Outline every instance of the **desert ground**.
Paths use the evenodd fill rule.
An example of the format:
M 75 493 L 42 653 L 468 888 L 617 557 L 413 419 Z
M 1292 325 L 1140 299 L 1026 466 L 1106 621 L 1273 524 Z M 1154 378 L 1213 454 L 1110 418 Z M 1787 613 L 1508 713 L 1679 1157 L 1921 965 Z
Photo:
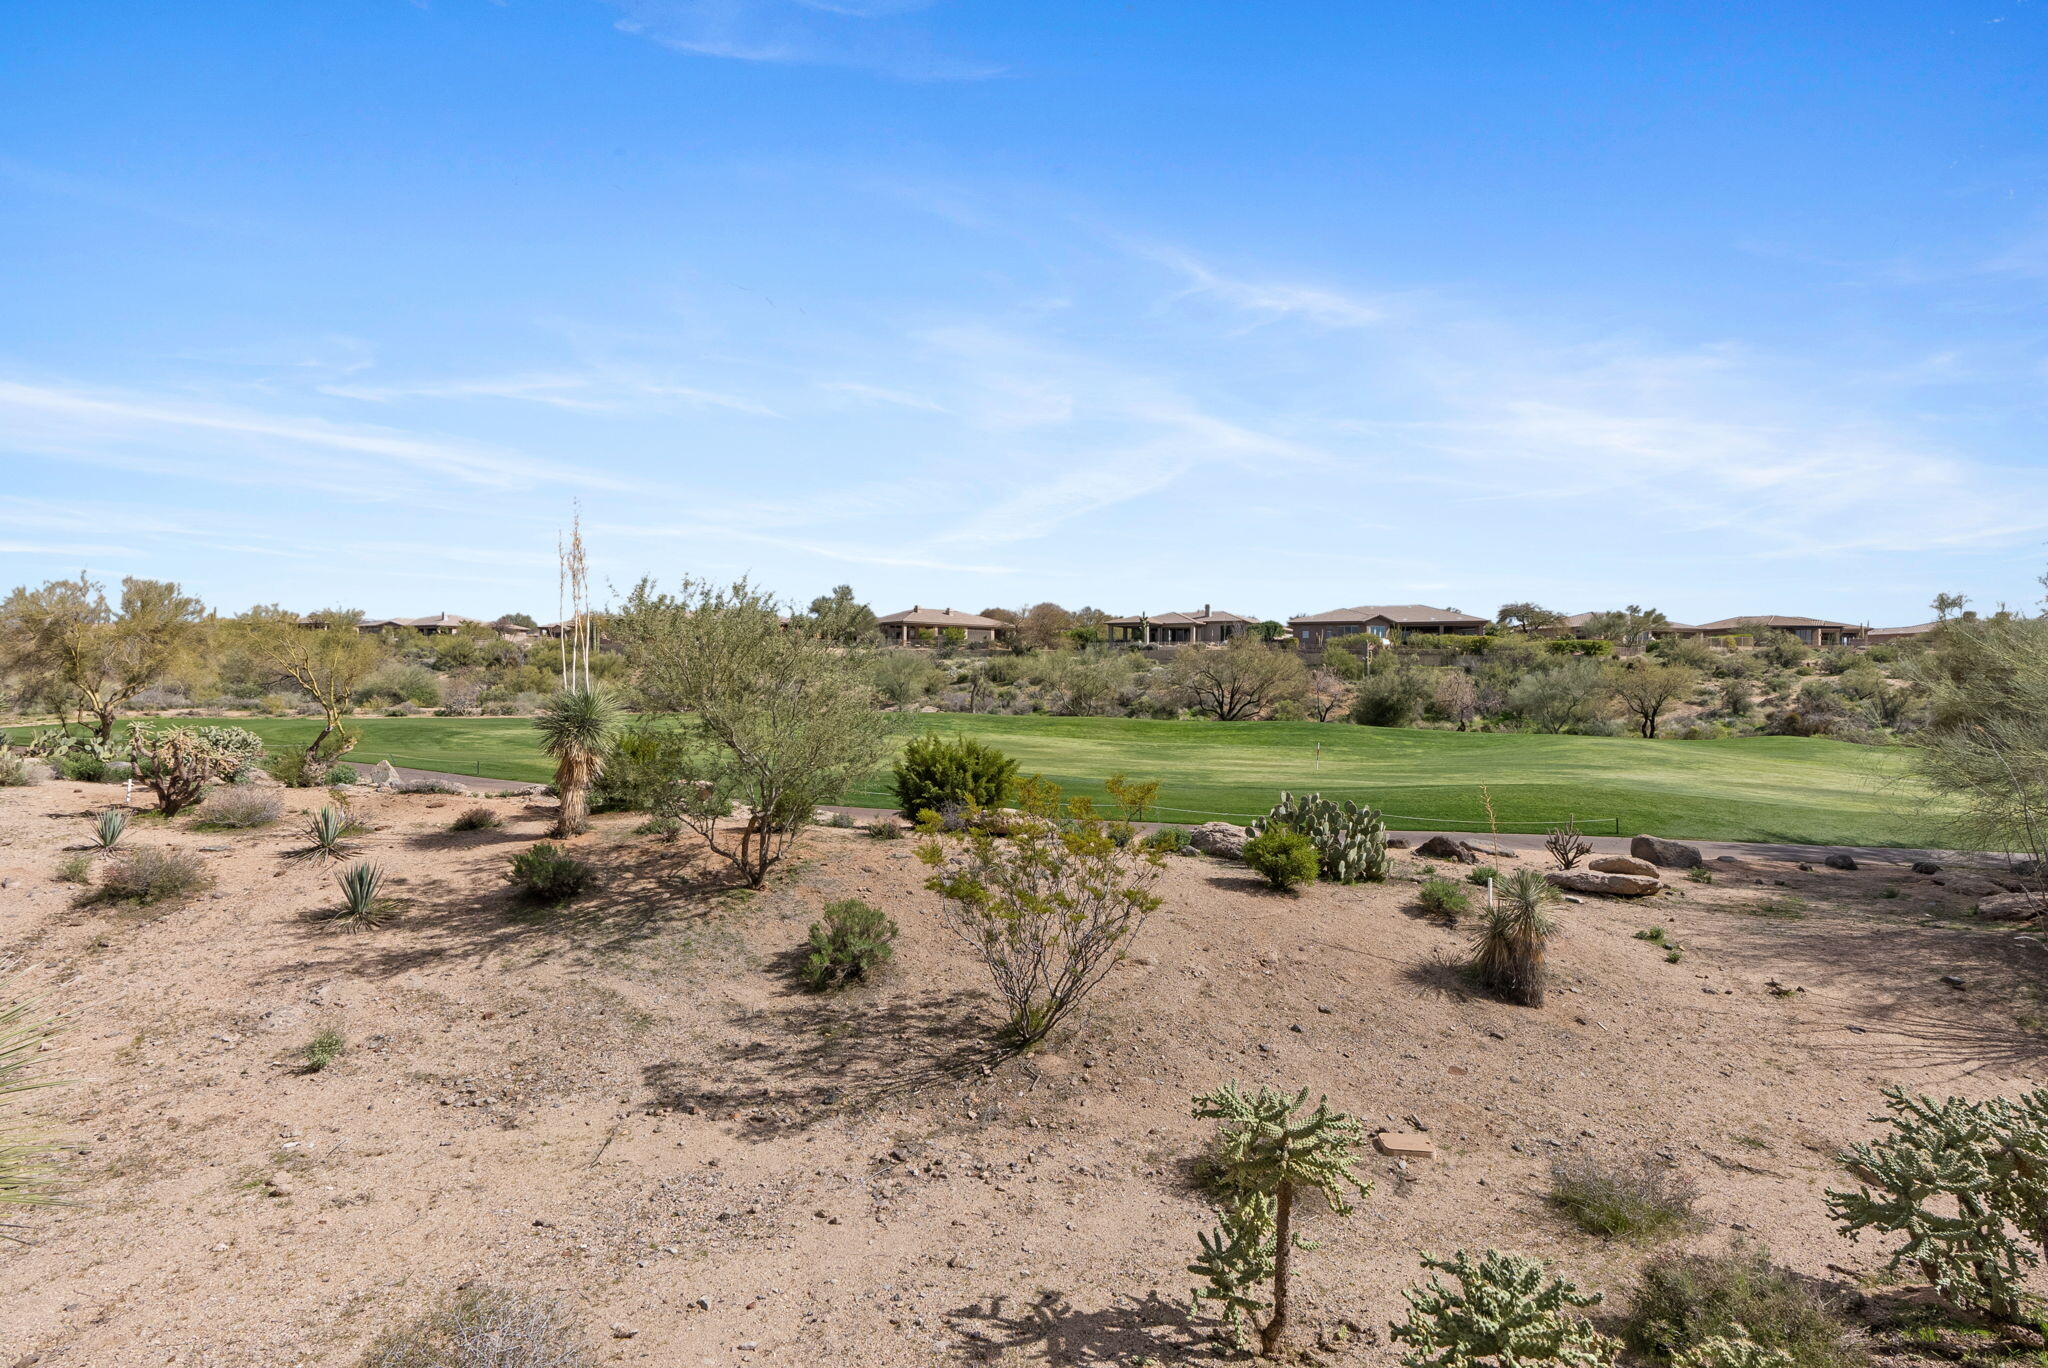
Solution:
M 745 892 L 688 837 L 667 844 L 609 816 L 573 845 L 600 868 L 598 888 L 553 913 L 526 910 L 507 891 L 506 858 L 546 832 L 552 800 L 498 796 L 501 830 L 449 832 L 464 797 L 366 794 L 362 854 L 382 864 L 405 905 L 385 927 L 344 935 L 316 920 L 337 901 L 334 866 L 286 857 L 321 793 L 285 792 L 285 822 L 235 834 L 140 818 L 127 839 L 201 852 L 213 890 L 148 909 L 92 904 L 53 872 L 119 787 L 58 782 L 0 792 L 0 956 L 65 1029 L 49 1067 L 70 1085 L 35 1095 L 39 1124 L 64 1142 L 69 1206 L 32 1212 L 0 1255 L 0 1367 L 348 1365 L 379 1331 L 465 1283 L 554 1292 L 584 1321 L 604 1360 L 665 1365 L 1200 1364 L 1233 1358 L 1188 1311 L 1188 1262 L 1210 1217 L 1193 1175 L 1212 1127 L 1189 1116 L 1189 1095 L 1229 1080 L 1309 1088 L 1382 1130 L 1428 1129 L 1435 1160 L 1362 1159 L 1375 1188 L 1352 1219 L 1310 1218 L 1323 1248 L 1298 1260 L 1300 1342 L 1343 1362 L 1393 1363 L 1385 1332 L 1423 1252 L 1494 1246 L 1542 1255 L 1620 1309 L 1644 1247 L 1582 1235 L 1544 1202 L 1549 1166 L 1560 1153 L 1663 1154 L 1699 1185 L 1702 1223 L 1675 1242 L 1705 1249 L 1756 1239 L 1796 1272 L 1843 1287 L 1865 1283 L 1882 1253 L 1836 1237 L 1821 1208 L 1837 1148 L 1864 1135 L 1884 1084 L 1985 1095 L 2035 1080 L 2048 1045 L 2043 946 L 2031 932 L 1973 920 L 1973 876 L 1910 874 L 1902 854 L 1847 872 L 1758 855 L 1648 900 L 1564 904 L 1548 1004 L 1529 1010 L 1475 994 L 1455 970 L 1468 933 L 1420 914 L 1413 880 L 1272 894 L 1234 862 L 1172 856 L 1144 937 L 1069 1029 L 1022 1057 L 993 1053 L 983 969 L 942 924 L 911 842 L 812 830 L 764 891 Z M 793 952 L 825 902 L 856 895 L 902 924 L 896 959 L 876 982 L 822 997 L 797 985 Z M 330 1026 L 348 1041 L 332 1067 L 308 1073 L 302 1047 Z M 1685 951 L 1678 964 L 1633 934 L 1654 924 Z M 1804 898 L 1803 916 L 1756 916 L 1762 898 Z

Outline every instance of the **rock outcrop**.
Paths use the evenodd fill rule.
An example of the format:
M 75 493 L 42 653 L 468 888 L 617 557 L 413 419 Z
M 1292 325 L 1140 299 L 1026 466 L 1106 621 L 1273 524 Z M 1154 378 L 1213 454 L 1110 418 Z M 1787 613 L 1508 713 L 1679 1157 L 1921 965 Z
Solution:
M 1660 878 L 1657 867 L 1648 861 L 1630 856 L 1615 856 L 1598 857 L 1589 862 L 1587 868 L 1594 872 L 1629 875 L 1652 879 Z
M 1661 868 L 1689 869 L 1704 866 L 1704 854 L 1695 846 L 1646 835 L 1636 835 L 1631 841 L 1630 856 Z
M 1211 822 L 1194 827 L 1189 834 L 1189 844 L 1195 849 L 1209 855 L 1240 860 L 1247 837 L 1246 828 L 1223 822 Z
M 1589 870 L 1548 871 L 1544 878 L 1555 887 L 1576 892 L 1625 897 L 1649 896 L 1660 891 L 1664 886 L 1658 878 L 1622 873 L 1608 873 Z

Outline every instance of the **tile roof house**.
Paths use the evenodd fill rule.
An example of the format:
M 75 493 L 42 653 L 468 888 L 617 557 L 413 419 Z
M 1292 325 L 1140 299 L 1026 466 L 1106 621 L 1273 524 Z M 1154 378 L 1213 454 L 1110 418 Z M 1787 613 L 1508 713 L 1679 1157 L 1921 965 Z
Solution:
M 910 610 L 889 614 L 878 619 L 877 625 L 885 641 L 900 645 L 914 645 L 938 640 L 939 633 L 949 628 L 961 630 L 969 643 L 991 644 L 1014 629 L 1012 624 L 995 619 L 948 609 L 926 609 L 916 605 Z
M 1260 620 L 1235 613 L 1215 611 L 1209 604 L 1197 612 L 1177 612 L 1108 619 L 1105 625 L 1112 643 L 1145 644 L 1220 644 L 1254 629 Z
M 1366 605 L 1291 618 L 1288 625 L 1302 646 L 1313 650 L 1332 638 L 1367 633 L 1384 638 L 1396 631 L 1454 635 L 1484 635 L 1490 620 L 1459 612 L 1422 605 Z
M 1869 630 L 1866 635 L 1870 644 L 1892 643 L 1926 636 L 1942 624 L 1937 620 L 1915 625 Z
M 1790 633 L 1803 643 L 1812 646 L 1854 645 L 1863 643 L 1866 629 L 1860 625 L 1804 617 L 1775 615 L 1751 615 L 1724 619 L 1700 625 L 1698 630 L 1706 636 L 1735 634 L 1746 624 L 1762 625 L 1779 629 Z

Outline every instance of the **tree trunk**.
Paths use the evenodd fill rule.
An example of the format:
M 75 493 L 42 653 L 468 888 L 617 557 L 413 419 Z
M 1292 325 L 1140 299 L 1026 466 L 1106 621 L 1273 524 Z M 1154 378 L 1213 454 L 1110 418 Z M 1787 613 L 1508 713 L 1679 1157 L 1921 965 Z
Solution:
M 1261 1334 L 1261 1356 L 1269 1358 L 1275 1357 L 1281 1347 L 1288 1327 L 1292 1245 L 1291 1214 L 1293 1195 L 1293 1184 L 1282 1182 L 1276 1196 L 1276 1244 L 1273 1289 L 1273 1314 Z
M 116 723 L 115 713 L 112 708 L 95 710 L 96 722 L 96 738 L 103 743 L 111 742 Z
M 557 821 L 553 834 L 557 839 L 566 839 L 582 833 L 588 826 L 588 786 L 580 782 L 558 783 L 560 802 Z

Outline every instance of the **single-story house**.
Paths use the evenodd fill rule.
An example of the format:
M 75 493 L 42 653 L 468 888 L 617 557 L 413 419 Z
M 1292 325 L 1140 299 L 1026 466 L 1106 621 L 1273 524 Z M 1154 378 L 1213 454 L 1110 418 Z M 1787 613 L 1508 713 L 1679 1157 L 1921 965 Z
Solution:
M 1291 618 L 1288 625 L 1304 648 L 1319 649 L 1328 639 L 1363 634 L 1385 638 L 1398 631 L 1453 635 L 1484 635 L 1490 619 L 1424 605 L 1368 605 Z
M 1909 626 L 1869 630 L 1866 635 L 1870 644 L 1895 643 L 1928 635 L 1942 624 L 1938 621 L 1931 621 L 1925 623 Z
M 1568 638 L 1577 636 L 1593 618 L 1601 615 L 1591 612 L 1584 612 L 1563 617 L 1558 622 L 1535 630 L 1534 635 L 1549 638 Z M 1667 621 L 1647 629 L 1641 636 L 1649 640 L 1664 639 L 1697 640 L 1709 635 L 1704 628 L 1692 625 Z
M 900 645 L 912 645 L 935 642 L 946 629 L 957 629 L 963 632 L 968 643 L 991 644 L 1015 629 L 1012 623 L 949 609 L 926 609 L 915 605 L 911 610 L 889 614 L 878 619 L 877 625 L 885 641 Z
M 1207 604 L 1198 612 L 1172 612 L 1155 615 L 1108 619 L 1106 625 L 1111 643 L 1146 644 L 1220 644 L 1255 629 L 1260 620 L 1229 612 L 1218 612 Z
M 1805 645 L 1821 647 L 1864 644 L 1865 628 L 1859 625 L 1804 617 L 1776 615 L 1750 615 L 1724 619 L 1700 625 L 1698 631 L 1708 637 L 1738 634 L 1745 625 L 1762 625 L 1789 632 Z

